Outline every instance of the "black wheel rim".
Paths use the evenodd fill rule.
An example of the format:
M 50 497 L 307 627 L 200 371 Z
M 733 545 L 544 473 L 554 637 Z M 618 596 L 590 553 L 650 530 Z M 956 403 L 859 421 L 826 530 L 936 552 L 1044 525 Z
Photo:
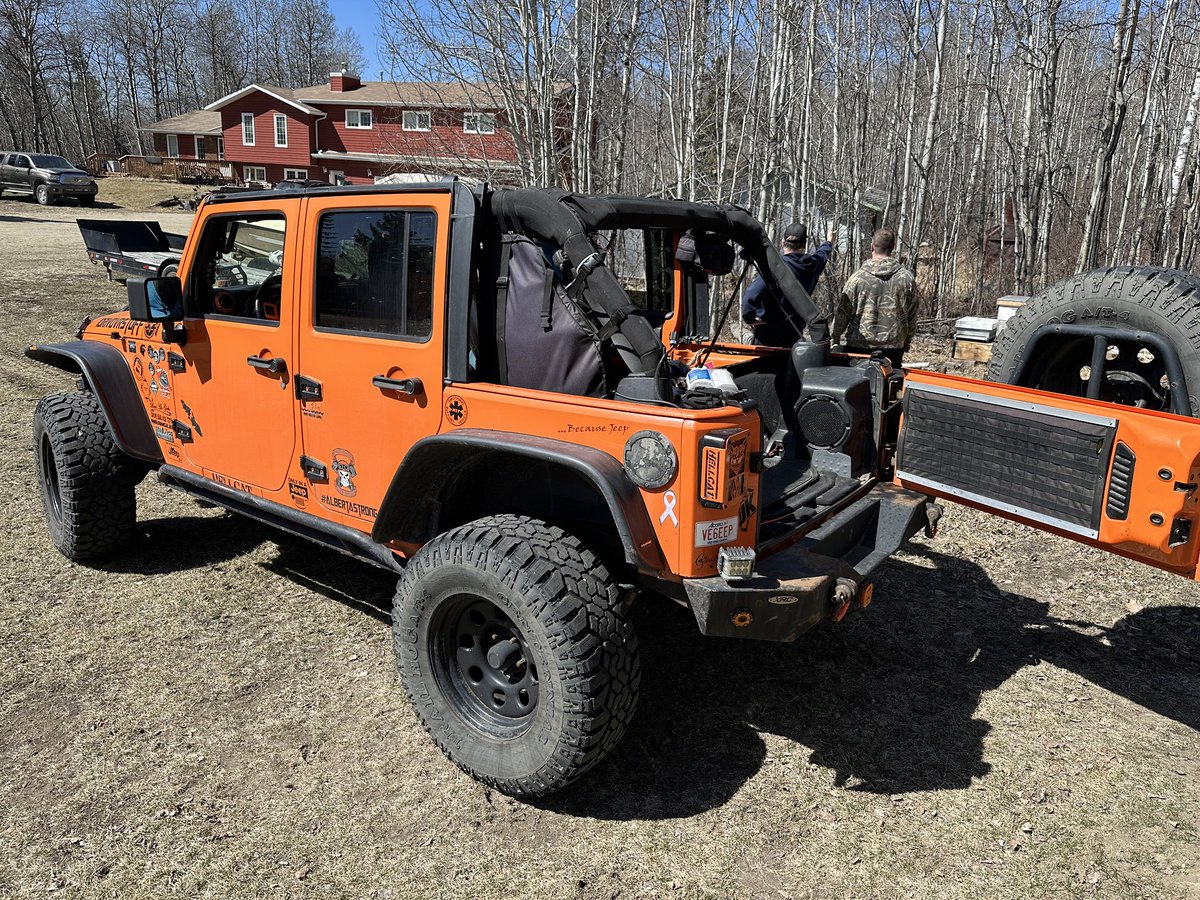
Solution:
M 51 513 L 56 520 L 61 520 L 61 495 L 57 469 L 49 436 L 43 435 L 40 448 L 41 476 L 44 493 Z
M 467 719 L 483 730 L 503 736 L 512 736 L 525 730 L 535 714 L 539 697 L 538 668 L 525 637 L 506 612 L 489 600 L 476 595 L 459 595 L 450 602 L 431 632 L 440 680 L 444 681 L 452 700 Z

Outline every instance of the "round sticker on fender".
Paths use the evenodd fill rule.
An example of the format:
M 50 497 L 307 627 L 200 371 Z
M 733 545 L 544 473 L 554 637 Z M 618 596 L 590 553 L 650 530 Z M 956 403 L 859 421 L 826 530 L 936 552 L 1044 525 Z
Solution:
M 702 547 L 717 546 L 731 542 L 736 537 L 738 530 L 738 518 L 735 516 L 730 518 L 706 522 L 698 522 L 695 527 L 695 547 Z

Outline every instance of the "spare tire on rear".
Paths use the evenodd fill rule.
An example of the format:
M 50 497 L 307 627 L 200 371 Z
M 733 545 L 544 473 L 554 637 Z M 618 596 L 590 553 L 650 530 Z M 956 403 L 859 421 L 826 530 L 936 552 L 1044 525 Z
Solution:
M 1200 417 L 1200 278 L 1190 273 L 1149 267 L 1117 267 L 1074 275 L 1030 299 L 1002 328 L 994 347 L 987 374 L 990 380 L 1083 397 L 1090 393 L 1100 400 Z M 1098 387 L 1090 383 L 1098 341 L 1103 362 L 1103 375 Z

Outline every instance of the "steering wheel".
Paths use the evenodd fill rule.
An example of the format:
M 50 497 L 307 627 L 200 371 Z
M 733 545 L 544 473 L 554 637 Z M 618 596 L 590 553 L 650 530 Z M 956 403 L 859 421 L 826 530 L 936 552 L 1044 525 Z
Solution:
M 254 296 L 253 303 L 253 315 L 257 318 L 277 321 L 279 317 L 279 303 L 281 295 L 282 273 L 276 272 L 267 277 L 259 286 Z M 268 315 L 268 307 L 273 307 L 274 315 Z M 270 295 L 273 290 L 274 296 Z

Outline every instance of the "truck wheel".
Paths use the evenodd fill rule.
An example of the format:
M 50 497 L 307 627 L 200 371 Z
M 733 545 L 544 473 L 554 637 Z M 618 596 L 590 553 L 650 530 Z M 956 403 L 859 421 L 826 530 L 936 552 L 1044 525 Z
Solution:
M 46 206 L 51 204 L 51 199 L 48 187 L 44 184 L 38 184 L 35 189 L 35 197 L 38 204 Z
M 416 554 L 399 581 L 393 612 L 393 643 L 401 678 L 418 718 L 445 755 L 473 778 L 515 797 L 540 797 L 561 789 L 595 765 L 620 741 L 634 712 L 640 679 L 637 645 L 626 602 L 602 562 L 573 535 L 538 520 L 514 515 L 500 515 L 481 519 L 437 537 Z
M 88 391 L 44 396 L 35 409 L 33 434 L 35 462 L 47 526 L 53 544 L 67 559 L 78 560 L 101 556 L 127 542 L 136 524 L 135 486 L 145 471 L 116 447 L 97 398 Z
M 1109 334 L 1100 400 L 1171 412 L 1172 391 L 1184 393 L 1182 408 L 1200 417 L 1200 308 L 1200 279 L 1190 273 L 1150 267 L 1118 267 L 1075 275 L 1033 297 L 1009 319 L 996 340 L 988 369 L 988 379 L 1076 396 L 1088 395 L 1095 335 Z M 1169 374 L 1168 355 L 1175 355 L 1184 385 L 1176 384 Z M 1146 334 L 1159 337 L 1169 349 L 1165 354 Z M 1059 325 L 1074 332 L 1055 330 Z

